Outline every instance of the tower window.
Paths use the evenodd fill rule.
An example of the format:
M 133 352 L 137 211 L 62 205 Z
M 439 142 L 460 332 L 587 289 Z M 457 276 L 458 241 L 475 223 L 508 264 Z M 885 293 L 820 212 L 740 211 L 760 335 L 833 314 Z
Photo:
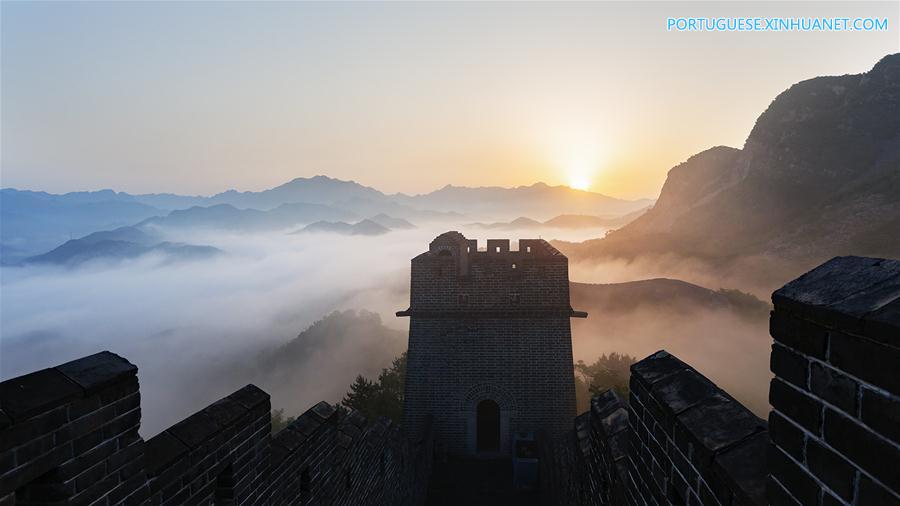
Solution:
M 500 253 L 501 249 L 498 245 L 496 248 L 495 246 L 495 251 L 496 253 Z
M 531 253 L 531 247 L 529 246 L 526 247 L 526 252 L 529 253 Z
M 512 263 L 511 266 L 511 267 L 514 271 L 517 267 L 517 264 L 516 263 Z

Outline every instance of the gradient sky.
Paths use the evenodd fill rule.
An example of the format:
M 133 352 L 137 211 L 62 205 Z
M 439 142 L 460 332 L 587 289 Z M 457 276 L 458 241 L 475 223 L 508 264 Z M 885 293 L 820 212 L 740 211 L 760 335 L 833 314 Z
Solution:
M 883 55 L 900 51 L 899 1 L 876 3 L 841 2 L 765 3 L 327 3 L 2 3 L 2 161 L 0 185 L 58 192 L 106 188 L 132 192 L 214 193 L 230 188 L 256 191 L 297 177 L 321 174 L 358 181 L 388 192 L 426 192 L 446 184 L 473 185 L 567 184 L 574 178 L 588 179 L 592 190 L 620 197 L 656 197 L 670 167 L 713 145 L 741 146 L 757 117 L 777 94 L 806 77 L 865 72 Z M 666 16 L 723 16 L 888 16 L 891 31 L 879 33 L 666 33 Z

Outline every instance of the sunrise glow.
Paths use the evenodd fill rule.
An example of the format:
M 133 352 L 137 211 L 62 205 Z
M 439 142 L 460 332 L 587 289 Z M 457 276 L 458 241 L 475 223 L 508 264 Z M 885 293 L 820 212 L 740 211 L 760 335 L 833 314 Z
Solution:
M 589 177 L 585 174 L 581 173 L 574 173 L 569 176 L 568 186 L 574 189 L 587 191 L 591 186 L 591 181 Z

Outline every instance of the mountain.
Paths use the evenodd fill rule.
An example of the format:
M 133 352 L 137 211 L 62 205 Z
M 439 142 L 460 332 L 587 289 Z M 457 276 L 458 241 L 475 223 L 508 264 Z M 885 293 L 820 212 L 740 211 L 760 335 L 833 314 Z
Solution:
M 252 361 L 243 355 L 221 365 L 214 378 L 235 377 L 256 384 L 270 392 L 284 411 L 299 413 L 315 399 L 338 403 L 358 374 L 375 379 L 383 368 L 390 366 L 392 360 L 406 349 L 406 333 L 386 326 L 378 314 L 364 310 L 344 310 L 331 313 L 314 323 L 290 340 L 277 345 L 265 344 Z
M 272 209 L 283 204 L 296 203 L 335 205 L 356 200 L 380 202 L 388 200 L 387 196 L 375 189 L 361 185 L 353 181 L 344 181 L 325 176 L 320 175 L 310 178 L 297 178 L 279 186 L 259 192 L 239 192 L 232 190 L 217 194 L 209 198 L 207 204 L 227 204 L 241 208 L 250 208 L 262 210 Z
M 509 222 L 477 223 L 466 224 L 466 228 L 476 228 L 488 230 L 502 230 L 525 229 L 530 229 L 543 228 L 544 224 L 536 220 L 525 217 L 519 217 Z
M 399 194 L 393 196 L 396 201 L 421 208 L 442 211 L 456 211 L 471 215 L 496 217 L 494 219 L 509 219 L 524 215 L 545 219 L 561 214 L 607 214 L 618 215 L 638 210 L 651 205 L 652 201 L 647 199 L 631 200 L 623 200 L 592 192 L 572 189 L 566 186 L 550 186 L 544 183 L 537 183 L 530 186 L 521 186 L 513 188 L 493 187 L 481 187 L 473 188 L 448 185 L 439 190 L 427 194 L 411 196 Z
M 549 228 L 579 229 L 588 228 L 612 228 L 619 227 L 632 221 L 644 213 L 648 209 L 641 209 L 621 216 L 605 217 L 586 215 L 560 215 L 543 222 L 524 217 L 517 218 L 509 222 L 479 223 L 474 223 L 466 225 L 468 227 L 492 230 L 536 229 Z
M 81 236 L 98 230 L 111 229 L 125 225 L 130 225 L 150 217 L 165 214 L 163 210 L 125 198 L 110 190 L 95 192 L 78 192 L 60 195 L 7 188 L 0 191 L 0 255 L 4 264 L 14 263 L 24 258 L 50 249 L 75 236 Z
M 253 209 L 240 209 L 228 204 L 220 204 L 207 207 L 194 206 L 188 209 L 172 211 L 168 216 L 152 218 L 141 222 L 139 226 L 152 225 L 175 228 L 204 228 L 253 232 L 277 230 L 322 220 L 337 220 L 352 219 L 356 217 L 354 213 L 318 204 L 294 203 L 280 205 L 268 211 Z
M 608 228 L 617 228 L 625 225 L 633 221 L 646 212 L 650 206 L 638 210 L 618 216 L 566 215 L 561 215 L 544 222 L 544 225 L 556 228 L 569 228 L 573 229 L 584 228 L 595 228 L 599 227 Z
M 767 259 L 754 270 L 770 274 L 767 264 L 790 264 L 776 278 L 788 278 L 833 256 L 850 254 L 881 257 L 900 257 L 900 53 L 885 57 L 865 74 L 813 78 L 796 84 L 778 96 L 758 119 L 742 149 L 715 147 L 696 155 L 671 170 L 655 206 L 639 218 L 602 239 L 577 244 L 556 243 L 573 260 L 633 259 L 650 255 L 673 255 L 701 260 L 711 269 L 732 270 L 736 261 L 750 257 Z M 786 279 L 772 279 L 767 282 L 773 289 Z
M 640 310 L 649 310 L 673 313 L 688 313 L 696 309 L 711 311 L 726 311 L 751 321 L 764 321 L 768 316 L 771 308 L 769 304 L 749 294 L 735 290 L 722 289 L 713 290 L 677 279 L 657 278 L 622 283 L 600 284 L 570 283 L 570 295 L 572 306 L 580 310 L 587 310 L 590 315 L 592 309 L 603 315 L 614 314 L 620 316 Z
M 313 223 L 297 231 L 293 232 L 294 234 L 309 233 L 335 233 L 345 235 L 381 235 L 390 232 L 390 229 L 383 226 L 371 220 L 366 219 L 354 224 L 350 224 L 345 222 L 337 222 L 321 221 Z
M 418 227 L 406 220 L 399 218 L 395 218 L 383 213 L 381 213 L 368 219 L 386 228 L 397 230 L 404 229 L 413 229 Z
M 135 258 L 151 253 L 162 254 L 167 261 L 180 261 L 204 259 L 223 253 L 212 246 L 201 246 L 163 241 L 158 241 L 155 236 L 136 227 L 123 227 L 115 230 L 95 233 L 79 239 L 71 240 L 46 253 L 26 258 L 24 264 L 50 264 L 76 266 L 93 260 L 118 261 Z

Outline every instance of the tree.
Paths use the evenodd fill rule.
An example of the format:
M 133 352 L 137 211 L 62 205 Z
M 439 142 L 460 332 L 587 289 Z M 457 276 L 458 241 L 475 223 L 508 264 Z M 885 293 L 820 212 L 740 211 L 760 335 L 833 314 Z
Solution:
M 359 374 L 340 404 L 347 408 L 355 409 L 370 419 L 374 419 L 385 416 L 399 422 L 403 407 L 406 366 L 406 351 L 392 361 L 391 367 L 382 369 L 377 381 L 372 381 Z
M 343 399 L 342 404 L 347 407 L 365 413 L 372 411 L 375 407 L 379 393 L 379 388 L 377 384 L 361 375 L 358 375 Z
M 271 431 L 273 435 L 278 432 L 294 421 L 295 417 L 284 417 L 284 409 L 273 409 L 271 416 Z
M 590 397 L 601 393 L 606 390 L 611 389 L 615 391 L 623 397 L 627 398 L 629 392 L 630 366 L 635 363 L 637 359 L 627 354 L 613 352 L 608 355 L 603 353 L 593 364 L 589 365 L 580 360 L 575 364 L 576 382 L 576 399 L 579 413 L 585 411 L 589 408 Z

